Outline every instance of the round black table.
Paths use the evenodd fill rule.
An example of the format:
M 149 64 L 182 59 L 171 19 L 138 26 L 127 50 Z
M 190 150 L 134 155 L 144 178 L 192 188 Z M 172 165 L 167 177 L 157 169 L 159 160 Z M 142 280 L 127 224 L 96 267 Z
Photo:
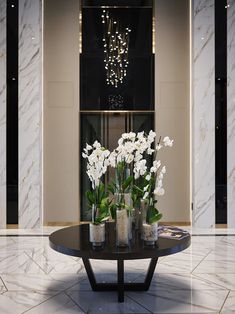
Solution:
M 56 251 L 65 254 L 82 258 L 91 286 L 94 291 L 118 291 L 118 302 L 124 302 L 124 291 L 146 291 L 149 289 L 156 265 L 159 257 L 176 253 L 181 251 L 190 246 L 191 241 L 189 233 L 185 238 L 179 240 L 173 239 L 168 239 L 159 237 L 155 246 L 145 246 L 143 241 L 140 237 L 138 231 L 134 231 L 130 243 L 129 247 L 121 248 L 116 246 L 116 240 L 114 223 L 106 223 L 106 241 L 103 247 L 99 248 L 93 248 L 92 244 L 89 241 L 89 225 L 86 224 L 64 228 L 52 233 L 49 238 L 50 247 Z M 97 283 L 93 270 L 90 263 L 90 259 L 117 260 L 117 283 Z M 138 283 L 124 283 L 124 260 L 139 259 L 145 259 L 150 258 L 151 259 L 147 273 L 144 282 Z

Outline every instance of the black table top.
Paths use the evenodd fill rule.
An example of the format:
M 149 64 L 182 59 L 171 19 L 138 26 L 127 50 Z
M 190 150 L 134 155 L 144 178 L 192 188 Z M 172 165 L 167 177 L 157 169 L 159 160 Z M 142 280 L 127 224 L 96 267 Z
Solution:
M 49 237 L 50 248 L 67 255 L 95 259 L 101 259 L 116 260 L 121 258 L 126 260 L 131 259 L 140 259 L 158 257 L 173 254 L 181 251 L 190 246 L 191 240 L 189 235 L 180 240 L 160 238 L 159 237 L 154 247 L 145 245 L 138 232 L 138 231 L 133 232 L 133 238 L 128 247 L 122 248 L 116 246 L 116 239 L 114 223 L 106 223 L 106 240 L 104 246 L 101 248 L 93 248 L 91 243 L 89 241 L 89 224 L 86 224 L 64 228 L 52 233 Z

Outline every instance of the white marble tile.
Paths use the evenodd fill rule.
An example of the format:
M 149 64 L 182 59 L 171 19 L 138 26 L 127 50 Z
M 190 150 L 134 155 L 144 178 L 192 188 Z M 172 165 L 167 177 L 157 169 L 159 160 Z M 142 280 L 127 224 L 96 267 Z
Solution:
M 81 309 L 87 313 L 92 314 L 102 313 L 107 314 L 107 313 L 111 314 L 122 313 L 149 313 L 149 311 L 126 296 L 124 303 L 117 303 L 117 292 L 96 292 L 90 291 L 92 292 L 86 291 L 71 291 L 66 293 L 79 305 Z
M 196 276 L 192 274 L 176 273 L 169 274 L 165 273 L 155 273 L 152 280 L 149 290 L 159 291 L 170 290 L 174 291 L 175 290 L 189 290 L 193 291 L 198 290 L 215 290 L 222 289 L 227 290 L 226 287 L 222 287 L 221 285 L 216 283 L 205 276 L 199 277 L 201 276 Z M 136 280 L 136 282 L 140 282 L 144 280 L 144 276 L 142 273 Z
M 45 314 L 43 313 L 51 314 L 55 314 L 53 313 L 60 314 L 79 314 L 84 313 L 76 304 L 73 300 L 63 293 L 62 293 L 58 295 L 57 295 L 35 307 L 31 309 L 26 313 L 31 314 Z
M 53 250 L 48 246 L 45 246 L 41 248 L 34 248 L 30 253 L 28 252 L 29 256 L 43 269 L 45 273 L 49 274 L 54 273 L 70 273 L 77 274 L 84 269 L 83 268 L 82 260 L 79 258 L 72 257 L 64 254 L 59 253 Z
M 227 254 L 222 254 L 220 255 L 215 252 L 212 252 L 208 254 L 208 256 L 194 269 L 193 273 L 197 274 L 198 273 L 209 273 L 207 274 L 214 273 L 222 273 L 220 274 L 227 273 L 234 273 L 235 267 L 235 257 L 233 253 L 233 255 Z
M 0 276 L 0 294 L 1 294 L 7 291 L 7 289 L 4 283 L 1 278 Z
M 26 250 L 32 251 L 37 250 L 44 247 L 45 246 L 49 246 L 49 240 L 47 236 L 41 236 L 43 237 L 38 236 L 34 237 L 24 236 L 15 237 L 13 236 L 11 237 L 10 237 L 14 243 L 14 248 L 18 250 L 23 250 L 28 251 Z
M 41 58 L 42 54 L 41 49 L 41 43 L 42 5 L 41 0 L 19 0 L 19 224 L 20 228 L 38 228 L 41 223 L 41 192 L 42 188 L 41 175 L 41 123 L 42 107 L 41 90 L 42 86 L 41 75 Z
M 228 210 L 227 208 L 228 216 L 228 227 L 235 228 L 235 170 L 235 112 L 235 54 L 235 0 L 228 0 L 229 7 L 227 10 L 227 185 L 228 189 L 227 202 Z
M 52 275 L 44 274 L 33 274 L 27 273 L 27 277 L 25 274 L 7 273 L 9 274 L 2 274 L 1 277 L 4 283 L 6 288 L 10 291 L 45 291 L 51 293 L 65 290 L 71 288 L 80 282 L 84 277 L 78 275 L 70 274 L 63 275 L 59 274 Z
M 231 248 L 231 249 L 235 247 L 235 236 L 224 236 L 222 240 L 221 239 L 221 243 L 222 243 L 227 247 Z
M 205 273 L 201 274 L 195 274 L 195 276 L 203 280 L 206 280 L 217 285 L 217 286 L 221 288 L 225 288 L 230 290 L 235 291 L 235 273 L 218 273 L 212 274 Z
M 194 313 L 202 313 L 219 312 L 228 293 L 227 290 L 176 290 L 168 289 L 170 290 L 152 291 L 141 293 L 127 293 L 131 298 L 142 305 L 146 308 L 153 313 Z
M 230 314 L 235 313 L 235 292 L 233 291 L 231 291 L 228 295 L 227 299 L 226 300 L 222 309 L 221 313 L 228 314 Z
M 11 246 L 12 246 L 16 243 L 9 237 L 0 237 L 0 251 L 2 251 L 4 249 L 9 250 Z
M 193 139 L 192 147 L 193 165 L 193 202 L 194 206 L 193 213 L 193 227 L 212 228 L 215 223 L 215 149 L 214 141 L 215 135 L 215 117 L 214 95 L 215 91 L 214 56 L 214 0 L 194 0 L 192 3 L 193 10 L 192 25 L 192 44 L 193 48 L 192 81 L 193 91 L 192 89 L 193 105 L 192 111 Z
M 22 292 L 8 291 L 0 295 L 0 313 L 9 314 L 21 314 L 33 307 L 50 298 L 52 295 L 48 293 L 42 292 L 29 292 L 24 291 Z
M 26 235 L 32 236 L 39 235 L 49 235 L 53 232 L 68 226 L 68 225 L 63 226 L 41 226 L 40 228 L 28 229 L 1 229 L 0 231 L 0 235 L 13 235 L 11 236 Z
M 14 251 L 1 250 L 0 253 L 0 275 L 3 274 L 12 274 L 10 273 L 19 274 L 30 274 L 28 273 L 39 274 L 44 273 L 42 269 L 25 253 Z
M 161 259 L 157 266 L 149 291 L 140 293 L 130 292 L 125 292 L 125 304 L 117 303 L 117 292 L 92 292 L 84 267 L 76 274 L 78 268 L 82 265 L 81 260 L 55 252 L 48 247 L 48 237 L 0 237 L 0 313 L 22 313 L 26 312 L 33 313 L 73 313 L 77 312 L 102 313 L 144 313 L 148 312 L 159 313 L 219 313 L 224 303 L 223 313 L 230 313 L 233 308 L 233 299 L 235 276 L 233 245 L 235 238 L 231 236 L 225 237 L 204 236 L 192 237 L 193 245 L 185 251 Z M 92 263 L 98 282 L 116 282 L 116 261 L 93 260 Z M 125 263 L 125 282 L 143 282 L 147 269 L 149 260 L 134 260 Z M 199 261 L 199 265 L 191 275 L 190 271 L 192 266 Z M 229 290 L 232 290 L 229 298 L 227 298 Z M 222 268 L 225 273 L 218 273 Z M 201 267 L 202 273 L 196 271 Z
M 5 228 L 6 224 L 6 0 L 0 0 L 0 228 Z

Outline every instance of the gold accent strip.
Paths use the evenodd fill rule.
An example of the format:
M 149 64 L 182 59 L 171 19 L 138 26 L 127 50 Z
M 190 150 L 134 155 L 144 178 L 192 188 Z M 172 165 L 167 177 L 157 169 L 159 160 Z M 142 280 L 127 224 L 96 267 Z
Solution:
M 148 8 L 152 8 L 152 6 L 151 5 L 145 6 L 98 6 L 84 5 L 83 8 L 96 8 L 100 9 L 98 8 L 103 9 L 117 9 L 121 8 L 121 9 L 123 8 L 128 9 L 126 8 L 133 9 L 138 8 L 143 9 Z
M 227 228 L 227 224 L 215 224 L 215 228 L 217 229 L 224 228 L 226 229 Z
M 18 224 L 7 224 L 6 227 L 6 229 L 18 229 Z
M 155 111 L 153 110 L 80 110 L 80 113 L 101 113 L 99 114 L 106 113 L 134 113 L 132 114 L 137 113 L 155 113 Z
M 51 227 L 56 226 L 54 227 L 59 226 L 70 226 L 84 224 L 85 222 L 82 223 L 78 221 L 76 222 L 48 222 L 43 224 L 43 226 L 47 227 L 48 226 L 53 226 Z
M 176 226 L 191 226 L 191 222 L 183 222 L 179 221 L 173 222 L 167 222 L 163 221 L 162 223 L 160 220 L 159 225 L 163 225 Z

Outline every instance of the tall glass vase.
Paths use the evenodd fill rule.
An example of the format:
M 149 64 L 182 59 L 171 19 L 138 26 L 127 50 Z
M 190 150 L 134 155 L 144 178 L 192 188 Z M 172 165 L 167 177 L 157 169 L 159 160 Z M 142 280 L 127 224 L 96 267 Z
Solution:
M 129 246 L 129 240 L 133 239 L 132 238 L 132 225 L 131 212 L 130 214 L 131 208 L 131 204 L 132 202 L 130 193 L 119 193 L 115 194 L 115 202 L 120 205 L 116 212 L 116 244 L 121 247 L 124 246 Z
M 147 200 L 141 199 L 140 202 L 140 210 L 139 227 L 139 231 L 142 235 L 143 223 L 144 225 L 146 223 L 146 219 L 147 213 L 148 204 Z

